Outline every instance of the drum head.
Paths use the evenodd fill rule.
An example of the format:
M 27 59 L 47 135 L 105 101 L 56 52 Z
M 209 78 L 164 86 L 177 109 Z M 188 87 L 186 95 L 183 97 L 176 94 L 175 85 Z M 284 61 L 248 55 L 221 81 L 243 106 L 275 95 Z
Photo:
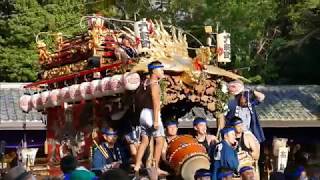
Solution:
M 194 156 L 187 160 L 183 164 L 181 170 L 181 177 L 185 180 L 194 180 L 194 176 L 195 172 L 199 169 L 210 169 L 210 163 L 208 157 L 207 157 L 203 155 L 198 155 L 200 156 Z
M 180 147 L 182 146 L 180 145 L 187 144 L 194 144 L 198 142 L 191 136 L 187 135 L 181 135 L 183 136 L 178 136 L 169 142 L 167 150 L 167 156 L 169 159 L 170 155 L 171 155 Z

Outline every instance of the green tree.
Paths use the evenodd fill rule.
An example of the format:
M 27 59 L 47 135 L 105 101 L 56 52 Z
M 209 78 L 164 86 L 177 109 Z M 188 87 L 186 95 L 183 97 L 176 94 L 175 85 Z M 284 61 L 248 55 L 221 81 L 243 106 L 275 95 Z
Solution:
M 36 79 L 36 56 L 34 52 L 34 44 L 35 36 L 39 31 L 45 27 L 45 12 L 37 2 L 33 0 L 25 1 L 21 0 L 17 0 L 15 3 L 11 2 L 10 6 L 13 6 L 14 12 L 9 14 L 3 19 L 0 22 L 1 31 L 4 30 L 5 34 L 1 34 L 0 67 L 0 81 L 27 81 Z
M 232 61 L 232 63 L 226 66 L 226 68 L 237 69 L 241 72 L 241 74 L 247 77 L 253 81 L 261 81 L 263 78 L 256 75 L 261 73 L 261 64 L 264 63 L 262 58 L 258 58 L 255 56 L 258 46 L 264 42 L 263 39 L 267 32 L 265 28 L 266 22 L 274 19 L 276 15 L 275 8 L 277 7 L 277 3 L 273 0 L 259 1 L 230 1 L 224 2 L 220 1 L 216 2 L 209 0 L 207 0 L 208 7 L 206 13 L 206 24 L 213 24 L 219 23 L 220 27 L 219 26 L 220 31 L 225 30 L 231 33 Z
M 219 26 L 219 32 L 225 30 L 231 33 L 232 63 L 222 66 L 229 69 L 239 69 L 243 75 L 249 78 L 254 82 L 263 82 L 263 76 L 266 75 L 271 76 L 270 79 L 277 78 L 276 67 L 271 64 L 266 63 L 265 58 L 266 57 L 256 56 L 257 48 L 260 44 L 265 44 L 270 41 L 266 36 L 269 30 L 265 28 L 267 22 L 275 20 L 277 14 L 276 9 L 278 4 L 275 0 L 257 1 L 225 1 L 203 0 L 198 1 L 192 0 L 186 0 L 180 1 L 176 0 L 172 0 L 167 3 L 166 10 L 155 11 L 149 12 L 148 10 L 140 13 L 147 16 L 152 14 L 152 17 L 159 17 L 165 22 L 174 24 L 193 34 L 204 43 L 206 37 L 204 30 L 204 25 L 212 25 L 215 29 Z M 191 38 L 189 38 L 189 45 L 195 47 L 199 47 L 199 44 Z
M 299 84 L 319 84 L 320 82 L 318 78 L 320 75 L 318 68 L 320 64 L 319 60 L 320 56 L 320 52 L 318 50 L 320 47 L 320 3 L 316 0 L 306 0 L 302 1 L 297 1 L 287 4 L 279 4 L 279 13 L 274 24 L 279 27 L 281 34 L 274 42 L 272 48 L 269 49 L 271 58 L 274 65 L 278 67 L 279 78 L 272 83 Z
M 3 1 L 0 10 L 0 81 L 35 81 L 37 78 L 38 67 L 35 43 L 36 36 L 41 32 L 61 32 L 65 35 L 69 36 L 84 31 L 80 28 L 79 24 L 81 17 L 93 11 L 88 6 L 93 4 L 104 3 L 104 1 L 93 1 L 87 2 L 75 0 L 70 0 L 66 1 L 62 0 L 23 0 L 9 1 Z M 43 38 L 50 44 L 50 36 L 44 35 L 40 37 Z M 100 4 L 94 11 L 104 8 Z

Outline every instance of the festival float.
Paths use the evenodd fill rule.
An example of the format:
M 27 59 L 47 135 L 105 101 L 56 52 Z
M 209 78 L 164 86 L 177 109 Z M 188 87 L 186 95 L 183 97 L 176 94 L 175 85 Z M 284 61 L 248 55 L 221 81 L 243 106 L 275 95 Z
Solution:
M 162 100 L 163 109 L 184 101 L 202 107 L 217 117 L 221 113 L 226 101 L 221 99 L 221 93 L 227 94 L 224 90 L 226 81 L 245 78 L 218 67 L 220 63 L 230 62 L 230 34 L 225 32 L 221 33 L 213 33 L 210 27 L 205 28 L 208 35 L 207 47 L 200 44 L 198 48 L 189 48 L 187 39 L 188 33 L 176 27 L 163 25 L 162 21 L 143 19 L 139 21 L 124 21 L 95 15 L 82 18 L 81 27 L 86 22 L 87 31 L 71 38 L 61 33 L 40 33 L 37 37 L 36 43 L 39 55 L 39 63 L 40 69 L 38 81 L 25 86 L 27 94 L 20 98 L 20 107 L 24 112 L 39 111 L 47 115 L 47 139 L 45 145 L 45 150 L 50 165 L 56 164 L 66 153 L 71 152 L 84 162 L 90 159 L 90 148 L 93 143 L 91 133 L 98 127 L 102 126 L 107 116 L 109 121 L 121 121 L 124 114 L 128 111 L 138 114 L 138 105 L 144 102 L 136 102 L 135 98 L 141 82 L 146 76 L 148 63 L 157 60 L 163 63 L 166 78 L 161 83 L 163 93 Z M 49 48 L 47 43 L 40 38 L 44 36 L 51 36 L 54 40 L 54 48 Z M 190 51 L 194 51 L 195 57 L 189 57 Z M 216 127 L 221 128 L 223 123 L 218 123 Z M 217 122 L 223 121 L 220 115 Z

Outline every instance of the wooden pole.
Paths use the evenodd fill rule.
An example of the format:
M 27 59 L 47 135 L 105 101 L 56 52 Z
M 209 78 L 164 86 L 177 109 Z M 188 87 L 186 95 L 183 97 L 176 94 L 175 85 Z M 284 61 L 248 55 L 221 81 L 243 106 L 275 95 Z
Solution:
M 223 113 L 218 113 L 220 114 L 217 114 L 216 118 L 217 132 L 216 136 L 217 136 L 219 140 L 222 140 L 221 133 L 220 135 L 220 130 L 224 128 L 225 124 L 225 120 L 224 115 Z

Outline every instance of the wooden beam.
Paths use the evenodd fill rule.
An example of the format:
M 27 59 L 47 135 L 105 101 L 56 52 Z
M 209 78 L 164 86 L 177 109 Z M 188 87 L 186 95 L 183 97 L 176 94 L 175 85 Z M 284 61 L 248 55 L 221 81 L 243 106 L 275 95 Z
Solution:
M 43 80 L 29 84 L 23 87 L 25 88 L 29 88 L 34 87 L 45 84 L 50 84 L 64 81 L 76 78 L 77 77 L 86 76 L 84 75 L 92 74 L 96 72 L 100 72 L 104 70 L 115 68 L 119 67 L 120 66 L 124 64 L 122 62 L 118 62 L 109 65 L 98 68 L 96 68 L 79 72 L 80 73 L 76 73 L 69 75 L 59 77 L 48 80 Z

